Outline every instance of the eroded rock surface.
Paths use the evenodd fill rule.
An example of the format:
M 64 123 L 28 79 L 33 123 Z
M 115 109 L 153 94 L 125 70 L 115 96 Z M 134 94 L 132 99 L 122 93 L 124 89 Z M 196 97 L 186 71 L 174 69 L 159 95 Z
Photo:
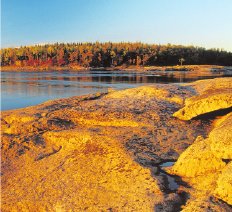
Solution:
M 178 159 L 178 160 L 175 164 L 172 169 L 172 173 L 182 176 L 187 177 L 195 177 L 199 175 L 204 175 L 210 173 L 216 173 L 214 172 L 221 169 L 227 164 L 220 159 L 222 158 L 217 158 L 211 150 L 208 139 L 205 139 L 201 137 L 198 137 L 191 146 L 184 151 Z
M 215 191 L 214 190 L 214 195 L 223 200 L 229 204 L 232 205 L 232 170 L 232 162 L 230 162 L 222 171 L 217 181 L 217 185 Z
M 188 191 L 191 195 L 183 211 L 207 211 L 200 208 L 202 205 L 206 205 L 208 209 L 215 211 L 231 211 L 232 197 L 231 193 L 232 189 L 232 165 L 231 161 L 232 129 L 232 112 L 216 120 L 214 128 L 209 134 L 208 138 L 198 137 L 194 143 L 183 152 L 173 167 L 168 172 L 174 174 L 181 176 L 191 187 Z M 214 200 L 212 199 L 216 196 L 218 199 Z M 227 205 L 219 200 L 223 200 Z
M 206 137 L 212 127 L 212 121 L 197 119 L 186 122 L 175 118 L 172 114 L 181 108 L 185 100 L 196 95 L 200 91 L 191 84 L 187 86 L 181 85 L 165 85 L 147 86 L 101 94 L 50 101 L 43 104 L 27 108 L 3 112 L 2 117 L 2 211 L 54 211 L 58 210 L 69 211 L 152 211 L 156 210 L 171 211 L 179 210 L 184 202 L 179 193 L 168 194 L 164 192 L 160 177 L 151 173 L 155 166 L 163 161 L 177 159 L 182 152 L 199 136 Z M 225 162 L 221 160 L 215 170 L 226 167 Z M 201 146 L 199 149 L 211 154 L 210 147 Z M 212 141 L 212 149 L 216 147 Z M 214 154 L 216 160 L 220 157 Z M 216 180 L 212 181 L 216 185 Z M 217 208 L 219 204 L 215 204 Z
M 206 82 L 202 81 L 198 81 L 192 84 L 193 87 L 197 90 L 199 95 L 189 98 L 185 100 L 185 107 L 174 113 L 174 116 L 179 118 L 180 119 L 185 120 L 189 120 L 200 115 L 223 109 L 230 108 L 232 107 L 232 84 L 230 79 L 224 78 L 225 79 L 211 80 L 207 80 L 208 84 Z
M 215 129 L 211 131 L 209 135 L 210 143 L 210 148 L 215 156 L 221 159 L 223 159 L 232 160 L 232 132 L 231 134 L 232 128 L 232 113 L 231 113 L 226 116 L 225 115 L 225 120 L 223 119 L 219 125 L 220 126 L 215 127 Z

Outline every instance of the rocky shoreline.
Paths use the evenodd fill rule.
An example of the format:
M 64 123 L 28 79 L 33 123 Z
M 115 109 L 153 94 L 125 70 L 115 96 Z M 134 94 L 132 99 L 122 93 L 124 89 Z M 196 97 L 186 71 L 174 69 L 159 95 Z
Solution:
M 232 94 L 232 78 L 218 78 L 216 79 L 199 81 L 187 84 L 176 84 L 145 86 L 119 91 L 114 91 L 85 96 L 49 101 L 39 105 L 20 109 L 2 112 L 2 168 L 1 172 L 2 188 L 2 211 L 53 211 L 57 210 L 90 211 L 213 211 L 227 211 L 231 210 L 232 199 L 230 191 L 232 190 L 231 158 L 232 150 L 231 128 Z M 175 162 L 174 166 L 166 162 Z

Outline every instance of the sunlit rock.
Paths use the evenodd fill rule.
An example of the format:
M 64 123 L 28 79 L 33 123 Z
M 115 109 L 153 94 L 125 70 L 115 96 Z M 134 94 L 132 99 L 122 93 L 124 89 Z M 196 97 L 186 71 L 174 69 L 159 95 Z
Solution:
M 198 137 L 191 146 L 182 153 L 175 164 L 172 169 L 172 173 L 185 177 L 194 177 L 200 175 L 204 175 L 210 172 L 212 173 L 223 168 L 226 164 L 220 159 L 215 156 L 211 150 L 207 138 L 206 140 L 201 137 Z
M 203 95 L 198 97 L 198 98 L 193 100 L 189 100 L 188 104 L 184 105 L 186 106 L 175 113 L 174 112 L 174 116 L 180 119 L 185 120 L 189 120 L 200 115 L 215 111 L 232 107 L 232 88 L 231 90 L 223 91 L 221 93 L 211 94 L 206 95 L 208 96 Z
M 232 159 L 232 113 L 230 113 L 226 118 L 225 120 L 224 120 L 214 129 L 212 131 L 209 135 L 210 143 L 210 147 L 214 155 L 219 158 L 224 159 Z
M 138 88 L 129 89 L 121 90 L 123 91 L 112 92 L 108 95 L 105 97 L 108 98 L 116 99 L 121 98 L 144 98 L 144 97 L 146 98 L 157 97 L 155 98 L 165 99 L 182 105 L 183 101 L 181 97 L 181 96 L 176 95 L 175 92 L 171 92 L 164 88 L 157 87 L 153 86 L 142 86 Z
M 189 120 L 200 115 L 206 114 L 211 112 L 228 108 L 232 107 L 232 84 L 230 79 L 224 78 L 219 78 L 221 79 L 217 79 L 202 81 L 198 81 L 189 85 L 193 86 L 200 95 L 196 95 L 185 100 L 185 105 L 183 108 L 178 111 L 174 113 L 174 116 L 180 119 L 185 120 Z
M 232 198 L 231 194 L 232 186 L 232 171 L 231 157 L 232 151 L 231 147 L 232 143 L 232 113 L 216 118 L 213 124 L 213 128 L 206 139 L 198 137 L 194 143 L 182 153 L 173 167 L 168 172 L 184 177 L 185 181 L 193 188 L 192 195 L 188 201 L 183 211 L 201 211 L 201 208 L 211 208 L 214 210 L 226 211 L 230 208 L 227 204 L 232 204 Z M 212 200 L 213 195 L 227 203 L 225 203 L 223 203 L 218 200 Z
M 231 162 L 227 164 L 227 165 L 222 171 L 217 181 L 217 186 L 214 192 L 214 195 L 219 198 L 231 205 L 232 205 L 232 170 L 232 162 Z
M 210 93 L 212 91 L 220 90 L 225 88 L 232 89 L 232 82 L 231 78 L 217 78 L 215 79 L 199 80 L 195 82 L 187 84 L 187 86 L 190 86 L 196 90 L 199 96 L 200 95 L 206 93 Z
M 1 172 L 2 192 L 2 211 L 108 211 L 154 211 L 154 207 L 172 210 L 181 207 L 185 200 L 179 193 L 167 195 L 161 188 L 167 187 L 164 180 L 160 181 L 158 164 L 163 161 L 176 160 L 183 151 L 187 148 L 173 167 L 173 173 L 192 179 L 188 182 L 192 187 L 190 205 L 194 197 L 199 203 L 208 201 L 207 197 L 214 191 L 219 173 L 226 165 L 216 144 L 219 138 L 229 149 L 229 140 L 224 140 L 218 135 L 211 133 L 210 138 L 204 139 L 213 127 L 219 127 L 222 134 L 226 135 L 227 118 L 215 122 L 198 119 L 186 122 L 172 117 L 172 114 L 183 106 L 184 98 L 198 101 L 197 92 L 202 94 L 208 89 L 207 83 L 203 81 L 204 87 L 199 89 L 198 84 L 178 85 L 166 85 L 144 86 L 137 88 L 78 97 L 49 101 L 42 104 L 17 110 L 2 112 L 2 168 Z M 197 190 L 202 192 L 200 201 L 194 192 Z M 214 81 L 209 80 L 212 89 Z M 212 136 L 217 140 L 210 142 Z M 214 152 L 219 151 L 219 156 Z M 222 84 L 218 85 L 221 90 Z M 215 208 L 219 207 L 217 202 Z

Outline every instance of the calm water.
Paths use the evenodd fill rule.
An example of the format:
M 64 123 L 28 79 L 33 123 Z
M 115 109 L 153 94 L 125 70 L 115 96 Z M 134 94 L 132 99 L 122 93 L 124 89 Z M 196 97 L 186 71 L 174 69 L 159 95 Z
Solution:
M 139 73 L 115 71 L 98 71 L 71 72 L 68 71 L 58 72 L 1 72 L 1 110 L 6 110 L 26 107 L 27 106 L 35 105 L 51 99 L 63 98 L 65 97 L 85 95 L 88 94 L 107 91 L 108 88 L 119 89 L 131 88 L 146 84 L 163 83 L 169 83 L 190 82 L 198 79 L 211 78 L 226 75 L 220 72 L 215 72 L 210 75 L 198 77 L 193 76 L 189 76 L 189 73 L 185 72 L 180 73 L 176 72 L 167 72 Z

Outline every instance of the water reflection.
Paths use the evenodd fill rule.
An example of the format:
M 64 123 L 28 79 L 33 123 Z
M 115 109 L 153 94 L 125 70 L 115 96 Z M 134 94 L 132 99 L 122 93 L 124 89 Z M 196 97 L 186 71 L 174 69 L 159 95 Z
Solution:
M 28 106 L 38 104 L 47 100 L 52 99 L 89 94 L 99 92 L 105 92 L 108 88 L 121 89 L 134 87 L 146 84 L 161 83 L 171 83 L 188 82 L 200 79 L 211 78 L 226 75 L 222 72 L 214 72 L 200 75 L 202 76 L 194 76 L 194 73 L 186 72 L 174 72 L 170 71 L 166 72 L 151 72 L 143 73 L 115 71 L 95 71 L 75 72 L 64 71 L 62 72 L 2 72 L 1 75 L 1 109 L 5 110 L 25 107 Z

